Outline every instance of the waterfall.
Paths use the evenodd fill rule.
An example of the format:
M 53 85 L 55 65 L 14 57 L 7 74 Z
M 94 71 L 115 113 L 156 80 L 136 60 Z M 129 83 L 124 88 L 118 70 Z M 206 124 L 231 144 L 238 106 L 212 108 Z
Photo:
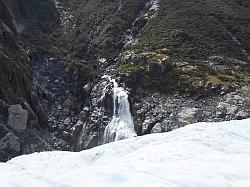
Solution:
M 134 125 L 132 117 L 130 110 L 127 91 L 124 90 L 124 88 L 118 86 L 117 82 L 109 77 L 110 82 L 114 83 L 113 84 L 113 116 L 111 122 L 107 125 L 105 129 L 103 143 L 107 143 L 119 140 L 130 138 L 136 136 L 136 134 L 134 130 Z
M 84 135 L 85 131 L 84 133 L 85 129 L 85 128 L 83 125 L 78 139 L 76 150 L 79 151 L 83 150 L 82 145 L 83 147 Z

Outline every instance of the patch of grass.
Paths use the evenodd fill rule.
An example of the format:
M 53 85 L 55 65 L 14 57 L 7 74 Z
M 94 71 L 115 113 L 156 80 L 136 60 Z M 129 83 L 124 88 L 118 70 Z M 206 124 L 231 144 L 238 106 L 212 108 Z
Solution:
M 218 78 L 223 82 L 230 82 L 228 83 L 233 82 L 238 81 L 236 80 L 240 77 L 237 78 L 233 76 L 225 74 L 226 75 L 218 75 Z
M 141 53 L 134 52 L 134 53 L 129 52 L 129 53 L 124 52 L 124 54 L 132 54 L 125 59 L 121 58 L 118 70 L 118 72 L 122 74 L 126 74 L 126 77 L 124 79 L 128 86 L 135 89 L 142 88 L 151 91 L 159 91 L 165 93 L 176 93 L 176 92 L 187 95 L 207 95 L 214 94 L 210 87 L 217 86 L 226 86 L 231 88 L 229 89 L 235 89 L 247 84 L 244 80 L 245 77 L 249 77 L 248 71 L 237 70 L 235 69 L 231 69 L 231 63 L 228 63 L 233 59 L 224 59 L 226 60 L 225 64 L 229 64 L 228 68 L 218 68 L 211 66 L 207 63 L 202 60 L 194 60 L 186 59 L 184 62 L 183 59 L 173 58 L 168 57 L 172 62 L 173 65 L 171 69 L 163 73 L 155 72 L 155 70 L 149 68 L 150 64 L 159 63 L 166 58 L 166 54 L 160 52 L 161 50 L 155 51 L 145 51 Z M 140 56 L 139 64 L 136 56 Z
M 212 83 L 213 84 L 223 84 L 223 82 L 217 77 L 209 75 L 207 78 L 207 81 Z

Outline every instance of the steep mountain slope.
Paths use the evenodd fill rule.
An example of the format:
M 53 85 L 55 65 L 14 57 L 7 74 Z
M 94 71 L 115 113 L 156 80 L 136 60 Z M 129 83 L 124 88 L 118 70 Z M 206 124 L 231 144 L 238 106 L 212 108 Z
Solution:
M 34 39 L 39 42 L 43 41 L 39 37 L 39 33 L 47 32 L 48 27 L 47 22 L 49 16 L 46 11 L 44 12 L 48 17 L 44 17 L 40 11 L 45 10 L 47 6 L 41 6 L 46 4 L 46 2 L 34 4 L 36 2 L 22 1 L 5 1 L 1 0 L 0 3 L 0 74 L 1 81 L 0 86 L 0 92 L 1 110 L 0 117 L 1 139 L 0 143 L 1 145 L 0 161 L 5 160 L 20 154 L 34 152 L 34 150 L 49 149 L 45 142 L 40 140 L 37 130 L 39 131 L 47 126 L 47 122 L 46 115 L 38 101 L 36 93 L 34 91 L 32 83 L 32 65 L 29 54 L 29 49 L 39 44 L 34 41 Z M 9 123 L 11 111 L 9 107 L 14 104 L 20 104 L 22 108 L 18 107 L 12 112 L 16 114 L 12 118 L 15 122 Z M 24 132 L 19 132 L 19 120 L 23 122 L 24 128 Z M 25 43 L 29 43 L 30 48 L 27 48 Z M 25 114 L 28 110 L 28 118 L 26 119 Z M 30 37 L 24 40 L 25 35 L 30 36 Z M 10 116 L 8 120 L 8 108 Z
M 145 30 L 141 32 L 141 35 L 138 46 L 155 49 L 168 48 L 175 57 L 203 59 L 215 55 L 221 55 L 246 60 L 248 59 L 249 45 L 250 38 L 249 37 L 249 15 L 250 17 L 249 9 L 250 3 L 247 1 L 219 1 L 214 0 L 196 1 L 190 1 L 186 0 L 182 1 L 177 0 L 171 1 L 166 0 L 164 1 L 160 1 L 158 15 L 150 23 Z
M 171 90 L 190 93 L 207 94 L 212 90 L 206 88 L 207 83 L 227 85 L 232 86 L 234 89 L 243 84 L 248 84 L 249 70 L 249 21 L 249 2 L 233 1 L 176 1 L 160 1 L 158 11 L 154 18 L 149 20 L 140 33 L 139 40 L 136 44 L 128 47 L 129 51 L 125 51 L 126 61 L 122 60 L 120 68 L 122 72 L 130 72 L 133 74 L 130 78 L 135 79 L 131 84 L 139 86 L 152 87 L 163 92 L 167 93 Z M 158 67 L 159 73 L 155 74 L 155 68 L 157 68 L 157 63 L 164 61 L 166 54 L 177 68 L 168 69 L 164 72 L 164 68 Z M 135 76 L 139 77 L 143 76 L 147 81 L 140 82 Z M 235 66 L 241 66 L 238 72 L 235 68 Z M 162 63 L 161 66 L 167 66 L 167 63 Z M 145 16 L 141 18 L 143 23 Z M 221 68 L 212 66 L 222 66 Z M 172 77 L 171 83 L 168 81 Z
M 73 6 L 72 13 L 75 19 L 73 21 L 75 25 L 75 29 L 69 28 L 73 30 L 69 35 L 69 41 L 70 53 L 72 50 L 76 57 L 93 59 L 100 58 L 106 58 L 112 60 L 117 57 L 121 50 L 123 46 L 123 35 L 125 30 L 128 29 L 141 10 L 142 10 L 146 0 L 138 0 L 134 1 L 130 0 L 125 1 L 120 5 L 115 1 L 103 1 L 96 0 L 92 1 L 84 1 L 86 2 L 79 1 L 74 2 L 69 1 L 68 5 Z M 76 2 L 78 6 L 74 6 Z

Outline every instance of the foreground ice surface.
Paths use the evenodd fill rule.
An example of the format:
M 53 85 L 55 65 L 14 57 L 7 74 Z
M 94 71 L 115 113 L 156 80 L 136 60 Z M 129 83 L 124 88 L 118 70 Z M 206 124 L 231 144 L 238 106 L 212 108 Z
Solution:
M 167 133 L 155 134 L 123 140 L 98 147 L 77 153 L 67 152 L 52 152 L 36 153 L 29 155 L 20 156 L 6 163 L 0 164 L 0 187 L 10 186 L 19 187 L 44 187 L 48 186 L 57 187 L 84 187 L 151 187 L 204 187 L 208 186 L 213 187 L 250 187 L 250 119 L 240 121 L 234 121 L 218 123 L 198 123 Z

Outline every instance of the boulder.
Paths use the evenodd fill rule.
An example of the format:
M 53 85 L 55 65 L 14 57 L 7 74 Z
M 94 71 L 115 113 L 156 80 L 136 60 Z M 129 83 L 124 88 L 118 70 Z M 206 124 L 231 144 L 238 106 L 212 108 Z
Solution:
M 149 119 L 149 117 L 147 118 L 146 119 L 142 124 L 142 133 L 141 131 L 142 135 L 147 134 L 149 134 L 154 126 L 157 122 L 157 120 L 153 117 L 151 115 Z
M 237 113 L 239 109 L 238 106 L 234 105 L 231 105 L 227 103 L 221 102 L 220 102 L 217 107 L 222 110 L 228 115 L 233 117 Z
M 27 126 L 28 112 L 28 111 L 24 109 L 23 110 L 21 105 L 11 105 L 8 111 L 9 113 L 9 115 L 7 125 L 13 129 L 17 131 L 21 131 L 25 130 Z
M 162 132 L 162 125 L 160 123 L 156 123 L 153 128 L 152 127 L 151 133 L 158 133 Z
M 70 118 L 66 118 L 63 122 L 64 125 L 68 126 L 71 122 Z
M 186 125 L 197 122 L 196 116 L 198 109 L 196 108 L 183 108 L 179 113 L 178 115 L 179 119 L 179 121 L 182 125 Z
M 250 115 L 250 114 L 244 111 L 240 111 L 236 113 L 235 118 L 239 120 L 245 119 L 249 117 Z
M 238 112 L 239 108 L 236 106 L 235 105 L 231 106 L 227 111 L 227 114 L 231 116 L 236 116 L 234 115 Z

